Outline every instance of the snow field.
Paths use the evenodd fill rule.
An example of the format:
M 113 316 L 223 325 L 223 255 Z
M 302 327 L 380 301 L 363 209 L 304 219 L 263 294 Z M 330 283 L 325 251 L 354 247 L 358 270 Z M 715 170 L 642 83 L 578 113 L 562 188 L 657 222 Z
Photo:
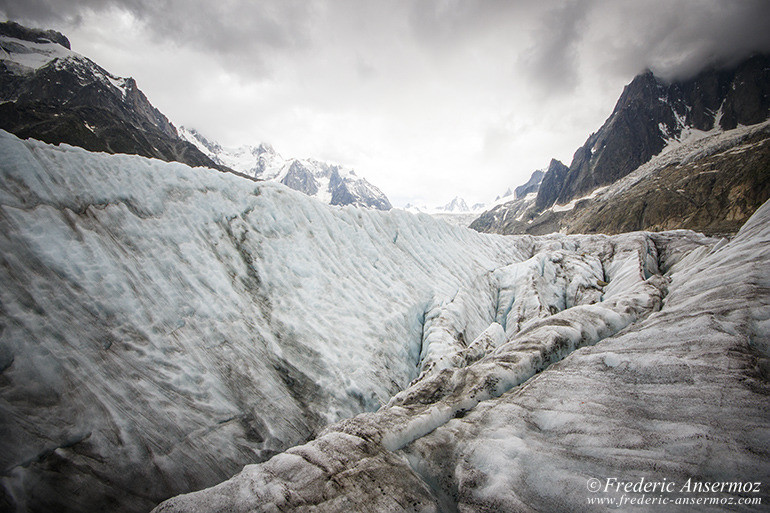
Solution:
M 518 263 L 500 267 L 468 289 L 460 289 L 447 300 L 434 302 L 426 315 L 423 343 L 423 369 L 420 377 L 377 412 L 363 414 L 326 428 L 312 444 L 344 433 L 377 443 L 387 451 L 405 451 L 411 468 L 427 483 L 442 483 L 442 478 L 422 473 L 419 469 L 440 465 L 444 473 L 449 469 L 438 460 L 425 461 L 410 448 L 486 403 L 497 398 L 580 347 L 608 338 L 659 309 L 668 281 L 659 274 L 656 247 L 647 234 L 629 234 L 621 236 L 554 236 L 543 238 L 522 238 L 531 257 Z M 244 487 L 252 479 L 277 483 L 304 496 L 303 505 L 325 505 L 323 510 L 338 511 L 312 490 L 311 480 L 295 479 L 298 471 L 279 468 L 273 460 L 265 464 L 249 467 L 239 476 L 210 490 L 179 497 L 164 504 L 159 511 L 186 511 L 204 504 L 213 511 L 263 511 L 290 506 L 282 497 L 245 496 L 212 502 L 226 487 Z M 469 345 L 464 334 L 467 326 L 461 313 L 469 311 L 464 305 L 468 297 L 487 296 L 486 315 L 498 319 L 506 317 L 519 296 L 532 305 L 532 315 L 508 337 L 499 323 L 493 322 Z M 451 487 L 442 491 L 432 490 L 434 500 L 439 504 L 452 494 Z M 620 284 L 602 295 L 600 279 L 605 277 Z M 509 437 L 500 443 L 505 447 L 519 447 L 524 441 Z M 505 464 L 509 455 L 504 451 L 488 458 L 486 462 L 498 459 Z M 357 463 L 351 461 L 346 468 L 360 479 L 365 477 L 356 473 Z M 558 423 L 560 419 L 543 417 L 542 422 Z M 493 485 L 490 494 L 503 489 Z M 567 302 L 568 297 L 579 297 L 578 301 Z M 368 493 L 356 487 L 355 493 Z M 478 353 L 468 358 L 472 350 Z

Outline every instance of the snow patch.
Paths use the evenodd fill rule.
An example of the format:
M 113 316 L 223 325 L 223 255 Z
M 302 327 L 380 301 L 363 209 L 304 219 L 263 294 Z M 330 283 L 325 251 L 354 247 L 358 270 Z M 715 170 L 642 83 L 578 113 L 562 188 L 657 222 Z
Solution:
M 555 212 L 563 212 L 568 211 L 574 209 L 578 202 L 589 199 L 594 199 L 608 189 L 611 186 L 603 186 L 595 189 L 588 195 L 573 199 L 565 205 L 561 205 L 555 204 L 547 210 Z

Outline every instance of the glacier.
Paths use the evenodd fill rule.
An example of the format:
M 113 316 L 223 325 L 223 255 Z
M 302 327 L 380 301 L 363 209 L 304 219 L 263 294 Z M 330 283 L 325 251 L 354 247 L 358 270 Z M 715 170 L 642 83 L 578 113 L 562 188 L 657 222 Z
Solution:
M 685 231 L 599 235 L 504 236 L 481 234 L 421 214 L 324 205 L 284 186 L 137 156 L 96 154 L 65 145 L 53 146 L 0 132 L 0 285 L 0 459 L 3 468 L 1 505 L 20 511 L 148 511 L 167 498 L 156 511 L 604 511 L 588 503 L 587 478 L 770 479 L 770 423 L 768 395 L 770 205 L 763 206 L 732 241 Z

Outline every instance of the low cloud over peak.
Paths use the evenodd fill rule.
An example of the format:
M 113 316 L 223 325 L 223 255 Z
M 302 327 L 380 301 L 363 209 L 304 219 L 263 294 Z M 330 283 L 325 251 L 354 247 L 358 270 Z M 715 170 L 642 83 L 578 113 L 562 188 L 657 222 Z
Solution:
M 391 199 L 431 203 L 431 199 L 407 198 L 415 190 L 429 189 L 442 199 L 458 193 L 435 185 L 464 182 L 469 172 L 485 178 L 465 198 L 472 202 L 489 200 L 555 158 L 568 160 L 587 135 L 598 128 L 611 110 L 623 86 L 646 68 L 665 80 L 688 78 L 707 66 L 732 64 L 754 52 L 770 51 L 770 2 L 763 0 L 566 0 L 561 2 L 460 0 L 408 1 L 341 0 L 189 1 L 175 0 L 0 0 L 0 16 L 28 25 L 59 30 L 71 39 L 75 51 L 88 55 L 114 73 L 134 76 L 153 102 L 178 124 L 199 127 L 227 145 L 270 141 L 293 155 L 332 155 L 382 187 Z

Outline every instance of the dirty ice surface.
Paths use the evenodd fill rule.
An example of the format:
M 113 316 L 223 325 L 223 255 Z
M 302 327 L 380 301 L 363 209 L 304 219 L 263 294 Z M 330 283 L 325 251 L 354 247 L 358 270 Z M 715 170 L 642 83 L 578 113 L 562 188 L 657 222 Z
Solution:
M 55 147 L 0 132 L 0 316 L 0 454 L 4 503 L 28 511 L 148 511 L 162 499 L 225 482 L 218 486 L 166 502 L 162 511 L 286 510 L 471 511 L 495 509 L 550 510 L 555 502 L 584 496 L 585 478 L 630 468 L 672 477 L 768 475 L 768 436 L 766 366 L 768 311 L 768 213 L 765 207 L 733 241 L 719 241 L 684 231 L 653 235 L 512 237 L 479 234 L 420 215 L 325 206 L 283 186 L 135 156 L 94 154 L 64 145 Z M 538 470 L 556 486 L 535 479 Z
M 380 511 L 458 512 L 627 511 L 764 511 L 770 496 L 770 417 L 768 413 L 768 352 L 770 316 L 770 204 L 765 204 L 747 223 L 734 240 L 714 243 L 686 231 L 613 237 L 551 237 L 535 244 L 556 254 L 572 244 L 579 254 L 590 248 L 605 264 L 603 301 L 590 304 L 590 287 L 583 286 L 571 308 L 534 317 L 510 335 L 497 321 L 465 348 L 451 351 L 446 336 L 441 337 L 443 351 L 410 387 L 396 395 L 385 408 L 330 426 L 316 440 L 288 450 L 259 465 L 246 466 L 242 472 L 218 486 L 165 501 L 155 512 Z M 627 493 L 615 483 L 666 483 L 666 492 L 653 494 L 655 499 L 670 502 L 639 508 L 643 493 Z M 436 326 L 451 335 L 452 303 L 444 306 Z M 497 271 L 508 276 L 531 272 L 533 263 L 522 262 Z M 564 281 L 570 283 L 567 269 L 592 265 L 573 256 L 561 265 Z M 539 292 L 540 309 L 567 299 Z M 536 273 L 526 301 L 538 290 Z M 553 258 L 540 258 L 543 269 Z

